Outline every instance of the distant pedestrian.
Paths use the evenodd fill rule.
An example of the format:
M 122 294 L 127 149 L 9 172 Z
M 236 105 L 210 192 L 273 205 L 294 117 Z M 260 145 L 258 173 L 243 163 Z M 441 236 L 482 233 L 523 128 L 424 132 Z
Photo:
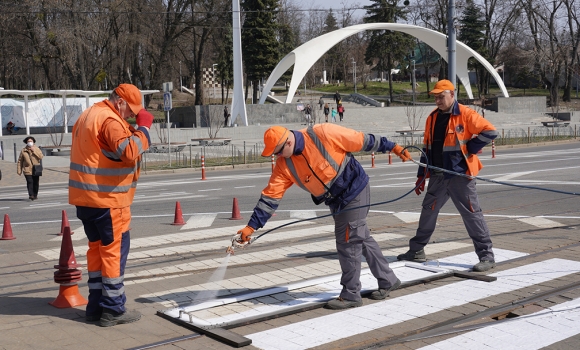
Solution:
M 311 125 L 312 121 L 311 115 L 312 113 L 312 108 L 308 103 L 304 110 L 305 115 L 305 119 L 306 119 L 308 125 Z
M 338 107 L 338 113 L 340 118 L 340 122 L 344 121 L 343 120 L 343 117 L 345 109 L 344 108 L 342 104 L 341 103 Z
M 227 106 L 224 106 L 224 127 L 227 127 L 228 125 L 228 120 L 230 116 L 230 114 Z
M 18 159 L 17 166 L 17 173 L 20 177 L 24 173 L 26 179 L 29 198 L 31 201 L 37 199 L 39 188 L 39 174 L 35 174 L 33 171 L 34 165 L 40 165 L 43 156 L 42 152 L 35 144 L 35 137 L 29 136 L 22 141 L 27 145 L 22 150 Z
M 337 90 L 336 93 L 334 95 L 334 99 L 337 105 L 337 106 L 342 103 L 341 95 L 340 94 Z
M 320 110 L 322 110 L 324 103 L 324 101 L 322 97 L 319 99 Z
M 328 122 L 328 116 L 330 112 L 330 108 L 328 104 L 329 103 L 325 103 L 324 108 L 325 122 Z
M 336 122 L 336 118 L 337 112 L 333 106 L 331 114 L 332 120 L 332 122 Z

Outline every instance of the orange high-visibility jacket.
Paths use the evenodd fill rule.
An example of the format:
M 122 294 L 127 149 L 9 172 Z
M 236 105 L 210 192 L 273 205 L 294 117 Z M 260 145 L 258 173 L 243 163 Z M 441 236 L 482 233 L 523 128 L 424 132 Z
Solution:
M 131 205 L 140 171 L 140 163 L 141 155 L 149 146 L 147 131 L 136 130 L 123 119 L 108 100 L 95 104 L 83 112 L 73 127 L 70 170 L 69 177 L 69 203 L 73 205 L 100 208 L 123 208 Z
M 465 106 L 455 102 L 450 116 L 443 147 L 443 161 L 445 169 L 469 175 L 476 176 L 483 167 L 483 166 L 476 153 L 493 140 L 498 134 L 496 129 L 489 121 L 485 119 L 474 110 Z M 430 166 L 432 165 L 430 156 L 435 123 L 438 113 L 438 108 L 427 117 L 424 138 L 424 150 L 429 157 Z M 423 176 L 425 167 L 419 167 L 418 176 Z M 425 163 L 425 158 L 422 154 L 420 162 Z M 445 174 L 446 177 L 453 175 Z
M 396 144 L 383 137 L 367 134 L 333 124 L 320 124 L 302 130 L 293 131 L 296 138 L 295 153 L 289 158 L 278 157 L 268 184 L 264 189 L 248 224 L 255 229 L 261 228 L 277 208 L 286 190 L 294 184 L 308 192 L 321 202 L 341 208 L 362 191 L 368 182 L 368 176 L 350 152 L 368 151 L 369 152 L 378 151 L 383 153 L 393 148 Z M 303 149 L 299 151 L 302 137 Z

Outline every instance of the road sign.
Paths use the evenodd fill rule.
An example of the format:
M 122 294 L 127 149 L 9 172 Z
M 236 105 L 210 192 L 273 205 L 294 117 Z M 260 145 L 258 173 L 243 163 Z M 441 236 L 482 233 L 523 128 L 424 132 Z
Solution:
M 167 92 L 166 91 L 163 95 L 164 103 L 164 111 L 170 111 L 172 108 L 172 98 L 171 93 Z
M 166 92 L 171 92 L 173 90 L 173 86 L 172 82 L 167 82 L 163 83 L 163 91 Z

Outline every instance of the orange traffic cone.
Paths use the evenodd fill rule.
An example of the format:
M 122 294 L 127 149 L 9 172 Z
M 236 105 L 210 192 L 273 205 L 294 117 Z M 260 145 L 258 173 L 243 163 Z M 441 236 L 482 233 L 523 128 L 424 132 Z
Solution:
M 64 233 L 64 229 L 66 226 L 70 227 L 70 225 L 68 219 L 67 214 L 65 210 L 62 210 L 62 214 L 61 229 L 59 234 L 58 235 L 58 236 L 62 236 Z M 70 233 L 71 235 L 75 233 L 71 231 Z
M 88 304 L 88 301 L 84 297 L 80 295 L 77 282 L 82 279 L 82 271 L 76 268 L 79 266 L 76 260 L 72 243 L 71 235 L 69 226 L 65 226 L 62 240 L 59 260 L 59 264 L 54 266 L 57 270 L 54 274 L 54 281 L 60 285 L 59 294 L 55 300 L 49 303 L 49 304 L 58 308 L 69 308 Z
M 240 211 L 238 206 L 238 202 L 237 198 L 233 198 L 233 203 L 232 214 L 232 218 L 231 216 L 230 220 L 239 220 L 243 219 L 241 216 Z
M 16 238 L 13 235 L 13 234 L 8 214 L 5 214 L 4 219 L 3 229 L 2 232 L 2 236 L 0 240 L 12 240 Z
M 177 200 L 175 209 L 174 222 L 173 221 L 172 225 L 185 225 L 185 222 L 184 222 L 181 208 L 179 200 L 178 202 Z

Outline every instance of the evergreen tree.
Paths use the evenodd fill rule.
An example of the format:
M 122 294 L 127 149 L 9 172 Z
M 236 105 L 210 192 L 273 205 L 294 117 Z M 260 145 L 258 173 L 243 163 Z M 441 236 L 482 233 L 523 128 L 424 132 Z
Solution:
M 322 59 L 324 60 L 324 68 L 328 67 L 330 74 L 329 80 L 331 81 L 338 79 L 344 79 L 344 74 L 337 74 L 337 68 L 339 67 L 341 47 L 343 45 L 342 42 L 336 45 L 326 52 Z M 329 11 L 325 19 L 325 23 L 323 28 L 322 35 L 339 29 L 337 21 L 331 8 Z
M 253 82 L 253 100 L 255 104 L 258 100 L 258 89 L 262 78 L 267 78 L 278 62 L 280 53 L 278 38 L 278 30 L 277 17 L 279 5 L 278 0 L 244 0 L 241 5 L 245 17 L 242 34 L 242 44 L 243 58 L 245 65 L 245 70 L 247 77 L 247 82 Z
M 459 21 L 461 28 L 457 37 L 457 39 L 471 48 L 487 59 L 487 51 L 484 45 L 485 35 L 485 25 L 486 25 L 483 13 L 478 5 L 475 4 L 473 0 L 467 0 L 465 8 Z M 487 93 L 484 74 L 485 69 L 478 61 L 471 57 L 468 62 L 468 68 L 476 71 L 478 92 L 480 96 Z
M 412 37 L 403 33 L 385 30 L 373 30 L 370 35 L 370 41 L 365 54 L 365 60 L 367 64 L 373 64 L 374 60 L 378 60 L 377 71 L 387 71 L 389 79 L 389 94 L 392 102 L 393 97 L 393 91 L 391 73 L 391 69 L 395 68 L 397 64 L 404 65 L 404 59 L 414 47 L 414 41 Z M 371 0 L 373 4 L 363 7 L 366 11 L 366 15 L 363 19 L 365 23 L 395 23 L 399 20 L 406 20 L 406 12 L 403 7 L 398 6 L 398 0 Z
M 217 49 L 217 75 L 220 81 L 221 88 L 222 104 L 226 104 L 229 98 L 229 90 L 233 83 L 233 30 L 231 21 L 226 21 L 223 28 L 218 31 L 218 35 L 214 38 L 216 42 L 215 46 Z

